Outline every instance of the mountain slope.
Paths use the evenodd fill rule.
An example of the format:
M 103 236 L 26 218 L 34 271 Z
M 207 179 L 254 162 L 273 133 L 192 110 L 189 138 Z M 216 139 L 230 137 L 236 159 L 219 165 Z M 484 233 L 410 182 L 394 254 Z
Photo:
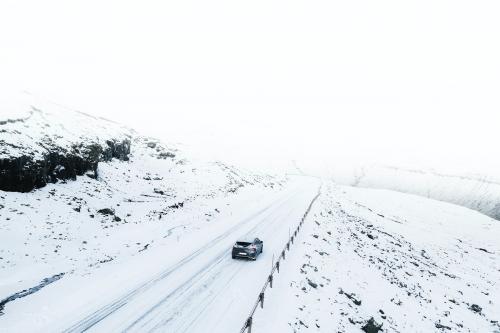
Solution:
M 466 208 L 417 196 L 384 190 L 362 189 L 335 185 L 331 183 L 324 187 L 323 192 L 298 240 L 299 245 L 290 251 L 290 260 L 282 265 L 282 271 L 275 281 L 275 287 L 266 297 L 266 307 L 255 318 L 255 332 L 380 332 L 499 332 L 500 282 L 500 249 L 498 238 L 500 227 L 498 221 Z
M 130 152 L 130 141 L 134 133 L 130 130 L 112 122 L 67 109 L 52 103 L 41 101 L 24 93 L 14 105 L 0 105 L 0 173 L 0 190 L 8 191 L 27 192 L 61 180 L 72 179 L 89 171 L 96 177 L 99 161 L 109 161 L 113 158 L 127 160 Z M 18 110 L 17 115 L 11 110 Z
M 198 159 L 188 153 L 166 145 L 155 139 L 144 137 L 115 123 L 45 103 L 25 106 L 19 118 L 13 117 L 5 118 L 0 127 L 2 180 L 3 189 L 0 194 L 0 313 L 8 314 L 9 307 L 34 293 L 75 276 L 85 276 L 115 261 L 125 261 L 170 242 L 211 227 L 214 220 L 232 211 L 231 207 L 242 200 L 261 203 L 289 188 L 287 178 L 253 173 L 219 162 Z M 97 154 L 91 156 L 86 153 L 89 147 L 96 147 Z M 19 188 L 4 186 L 19 183 L 27 185 Z M 53 154 L 57 155 L 57 163 L 52 163 Z
M 340 184 L 371 188 L 381 188 L 419 195 L 429 198 L 449 202 L 473 209 L 496 219 L 500 221 L 500 179 L 492 175 L 473 173 L 445 173 L 430 169 L 413 169 L 390 166 L 367 165 L 362 167 L 353 167 L 350 171 L 331 168 L 331 178 Z

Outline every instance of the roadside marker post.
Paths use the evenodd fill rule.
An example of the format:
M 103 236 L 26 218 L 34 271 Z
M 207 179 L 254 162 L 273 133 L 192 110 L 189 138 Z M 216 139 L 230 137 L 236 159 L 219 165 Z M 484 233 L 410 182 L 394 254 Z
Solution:
M 247 320 L 246 327 L 247 325 L 248 331 L 246 332 L 251 333 L 252 329 L 252 317 L 249 317 Z
M 253 316 L 260 304 L 262 310 L 264 306 L 264 297 L 265 291 L 268 287 L 273 288 L 273 275 L 276 270 L 279 274 L 281 259 L 286 260 L 286 250 L 290 251 L 290 243 L 294 244 L 293 243 L 306 219 L 308 214 L 309 214 L 314 203 L 318 199 L 321 194 L 321 185 L 318 191 L 318 193 L 311 202 L 300 222 L 297 226 L 292 237 L 289 227 L 289 236 L 288 241 L 282 251 L 280 255 L 277 259 L 275 265 L 275 257 L 273 253 L 272 262 L 272 268 L 267 280 L 262 289 L 251 312 L 245 323 L 239 333 L 251 333 L 252 331 L 253 320 Z

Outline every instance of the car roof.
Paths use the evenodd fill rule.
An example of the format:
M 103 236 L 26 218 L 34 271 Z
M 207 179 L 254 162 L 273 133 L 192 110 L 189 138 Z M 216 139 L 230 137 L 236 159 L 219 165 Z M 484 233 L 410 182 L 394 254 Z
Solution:
M 257 236 L 256 238 L 250 239 L 241 239 L 236 242 L 244 242 L 251 243 L 257 239 L 258 239 Z

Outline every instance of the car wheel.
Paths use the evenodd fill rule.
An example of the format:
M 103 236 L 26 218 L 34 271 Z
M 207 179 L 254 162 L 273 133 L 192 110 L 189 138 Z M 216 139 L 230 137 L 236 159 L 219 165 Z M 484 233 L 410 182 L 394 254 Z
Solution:
M 236 259 L 235 255 L 232 255 L 232 259 Z

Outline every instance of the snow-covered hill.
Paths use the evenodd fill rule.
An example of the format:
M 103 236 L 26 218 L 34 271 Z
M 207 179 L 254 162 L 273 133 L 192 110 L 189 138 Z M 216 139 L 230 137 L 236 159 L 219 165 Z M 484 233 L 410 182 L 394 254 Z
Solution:
M 287 187 L 287 178 L 253 173 L 216 161 L 200 160 L 186 152 L 138 134 L 113 122 L 66 109 L 53 104 L 30 99 L 30 105 L 23 99 L 16 109 L 0 121 L 0 185 L 5 191 L 0 191 L 0 313 L 7 312 L 10 304 L 48 284 L 74 274 L 79 276 L 90 274 L 97 268 L 116 260 L 125 260 L 159 246 L 166 241 L 203 230 L 217 217 L 228 213 L 235 201 L 244 199 L 258 202 L 267 196 L 275 195 Z
M 385 190 L 365 189 L 341 186 L 330 183 L 323 187 L 323 192 L 298 239 L 298 244 L 291 249 L 288 261 L 283 262 L 281 273 L 275 278 L 275 286 L 266 296 L 266 307 L 254 317 L 254 332 L 488 332 L 500 332 L 500 242 L 500 222 L 466 208 L 421 197 Z
M 329 169 L 331 179 L 341 184 L 361 187 L 390 189 L 402 192 L 420 195 L 425 197 L 457 204 L 466 207 L 473 209 L 496 219 L 500 220 L 500 179 L 491 173 L 467 173 L 463 172 L 451 173 L 442 172 L 431 169 L 414 169 L 390 166 L 368 165 L 349 168 L 333 168 Z
M 116 123 L 30 98 L 5 108 L 0 120 L 0 332 L 145 332 L 233 332 L 239 329 L 290 234 L 317 193 L 320 180 L 302 175 L 277 176 L 251 172 L 221 162 L 202 159 L 186 150 L 141 135 Z M 265 309 L 258 311 L 253 332 L 297 332 L 301 331 L 372 332 L 499 332 L 500 222 L 464 207 L 429 199 L 434 198 L 466 206 L 498 218 L 499 180 L 474 176 L 460 177 L 440 173 L 390 168 L 371 168 L 334 176 L 338 181 L 358 187 L 339 186 L 328 180 L 275 280 L 274 288 L 266 292 Z M 265 251 L 254 263 L 231 260 L 230 249 L 235 240 L 253 237 L 264 239 Z M 413 195 L 361 187 L 382 187 L 421 195 Z
M 130 152 L 131 139 L 135 136 L 134 132 L 110 121 L 67 109 L 58 105 L 44 101 L 27 94 L 21 94 L 14 101 L 7 104 L 0 103 L 0 190 L 28 192 L 35 188 L 39 188 L 59 180 L 73 179 L 77 176 L 89 172 L 96 176 L 99 161 L 109 161 L 113 158 L 127 160 Z

